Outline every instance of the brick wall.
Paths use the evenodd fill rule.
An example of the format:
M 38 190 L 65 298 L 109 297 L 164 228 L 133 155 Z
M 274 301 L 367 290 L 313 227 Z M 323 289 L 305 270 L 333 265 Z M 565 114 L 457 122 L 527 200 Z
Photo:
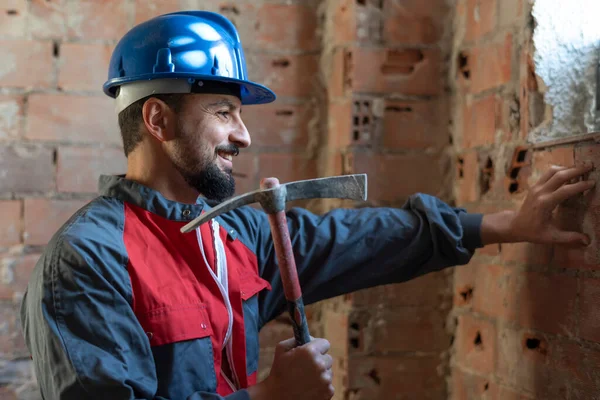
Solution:
M 598 221 L 596 191 L 568 202 L 559 208 L 556 217 L 565 228 L 582 230 L 592 237 L 592 245 L 586 250 L 537 245 L 515 245 L 489 246 L 481 250 L 470 265 L 456 268 L 454 278 L 454 306 L 450 320 L 455 327 L 451 360 L 452 374 L 449 383 L 452 399 L 596 399 L 600 385 L 597 311 L 598 281 L 594 271 L 599 262 L 597 229 Z M 570 165 L 587 161 L 600 162 L 597 144 L 588 136 L 531 146 L 526 141 L 529 132 L 546 121 L 542 89 L 535 74 L 533 63 L 531 4 L 522 0 L 457 0 L 456 5 L 455 34 L 449 82 L 452 88 L 454 125 L 453 132 L 456 155 L 456 197 L 459 203 L 474 211 L 492 211 L 506 208 L 517 209 L 524 197 L 524 192 L 551 165 Z M 597 178 L 597 172 L 592 172 L 590 177 Z
M 280 97 L 275 104 L 244 109 L 244 118 L 253 137 L 253 147 L 238 157 L 239 191 L 255 189 L 261 176 L 274 175 L 287 180 L 356 172 L 368 172 L 370 205 L 400 206 L 409 194 L 422 190 L 479 212 L 518 207 L 526 189 L 550 163 L 566 164 L 599 159 L 593 140 L 529 147 L 526 133 L 545 121 L 545 106 L 532 61 L 530 4 L 524 0 L 371 0 L 245 1 L 171 0 L 166 1 L 10 0 L 0 5 L 0 47 L 5 55 L 0 72 L 0 313 L 0 399 L 35 398 L 35 388 L 15 311 L 35 261 L 53 231 L 75 210 L 94 196 L 97 174 L 124 172 L 125 165 L 111 102 L 100 92 L 110 52 L 119 37 L 135 23 L 164 12 L 194 8 L 223 12 L 235 22 L 243 38 L 251 77 L 272 87 Z M 471 265 L 430 275 L 403 284 L 386 286 L 330 300 L 308 308 L 312 334 L 329 338 L 333 345 L 337 399 L 481 399 L 575 399 L 592 398 L 600 376 L 594 371 L 599 359 L 594 305 L 600 291 L 594 266 L 598 264 L 597 201 L 595 194 L 567 203 L 558 214 L 565 225 L 586 230 L 594 242 L 585 252 L 532 245 L 489 246 L 478 253 Z M 276 342 L 290 336 L 291 330 L 284 317 L 262 330 L 261 378 L 267 375 Z M 318 212 L 349 203 L 328 202 L 303 203 Z
M 447 152 L 450 142 L 449 120 L 450 114 L 445 82 L 445 59 L 449 56 L 450 10 L 444 0 L 429 1 L 331 0 L 325 2 L 324 42 L 321 60 L 328 110 L 321 158 L 327 162 L 321 165 L 325 175 L 365 172 L 369 174 L 370 205 L 400 206 L 411 193 L 425 192 L 451 200 L 450 159 Z M 384 286 L 335 299 L 322 304 L 317 319 L 325 336 L 334 342 L 332 350 L 336 360 L 334 368 L 336 399 L 446 399 L 447 352 L 451 338 L 446 326 L 446 319 L 451 306 L 449 270 L 398 285 Z
M 449 9 L 443 0 L 436 0 L 435 6 L 424 6 L 418 1 L 360 1 L 340 0 L 215 2 L 206 0 L 169 1 L 11 0 L 0 5 L 0 46 L 5 56 L 0 72 L 0 209 L 1 312 L 0 347 L 0 398 L 37 398 L 27 354 L 20 334 L 16 311 L 30 273 L 45 243 L 66 218 L 95 195 L 97 176 L 102 173 L 123 173 L 126 168 L 111 102 L 100 92 L 110 54 L 119 37 L 136 23 L 165 12 L 198 8 L 221 12 L 234 21 L 243 37 L 250 77 L 275 89 L 280 98 L 272 105 L 244 108 L 244 118 L 253 137 L 253 146 L 237 158 L 239 192 L 255 189 L 261 177 L 272 175 L 287 180 L 354 172 L 370 173 L 370 204 L 398 206 L 413 192 L 424 191 L 450 199 L 451 190 L 447 177 L 451 160 L 447 153 L 449 108 L 445 92 L 444 65 L 449 42 L 447 17 Z M 407 393 L 418 394 L 420 398 L 444 398 L 449 336 L 444 324 L 451 305 L 450 274 L 445 272 L 402 285 L 385 287 L 330 301 L 308 308 L 313 335 L 330 337 L 336 357 L 337 398 L 368 399 Z M 267 326 L 261 333 L 262 349 L 260 378 L 267 375 L 275 344 L 292 333 L 284 318 Z M 324 202 L 303 204 L 319 212 L 344 203 Z M 399 382 L 394 371 L 402 370 L 406 378 Z

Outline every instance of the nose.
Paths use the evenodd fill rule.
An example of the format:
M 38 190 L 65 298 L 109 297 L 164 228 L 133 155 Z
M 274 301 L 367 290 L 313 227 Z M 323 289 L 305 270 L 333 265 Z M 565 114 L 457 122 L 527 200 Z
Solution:
M 251 142 L 251 138 L 249 133 L 241 117 L 238 117 L 238 126 L 234 129 L 230 135 L 230 141 L 236 145 L 241 148 L 246 148 L 250 146 Z

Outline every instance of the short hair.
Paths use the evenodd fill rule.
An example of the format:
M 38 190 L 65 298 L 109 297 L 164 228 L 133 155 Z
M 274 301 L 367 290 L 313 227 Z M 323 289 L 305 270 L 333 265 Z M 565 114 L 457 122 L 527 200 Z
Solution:
M 124 152 L 126 157 L 132 152 L 143 139 L 143 135 L 141 131 L 141 126 L 143 122 L 142 113 L 142 109 L 145 102 L 149 99 L 153 97 L 163 101 L 177 114 L 183 106 L 184 94 L 154 94 L 141 99 L 132 104 L 118 114 L 118 120 L 122 138 Z

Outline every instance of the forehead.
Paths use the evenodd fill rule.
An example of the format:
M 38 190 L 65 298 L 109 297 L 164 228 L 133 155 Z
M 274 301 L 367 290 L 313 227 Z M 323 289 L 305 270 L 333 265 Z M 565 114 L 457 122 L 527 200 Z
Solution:
M 241 100 L 237 97 L 232 95 L 203 93 L 196 94 L 191 94 L 187 97 L 186 101 L 187 105 L 194 108 L 199 106 L 206 107 L 220 107 L 241 108 Z

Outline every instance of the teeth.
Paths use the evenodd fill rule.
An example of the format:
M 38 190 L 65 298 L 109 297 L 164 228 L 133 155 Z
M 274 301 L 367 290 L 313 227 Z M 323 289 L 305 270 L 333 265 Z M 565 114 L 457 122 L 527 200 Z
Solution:
M 225 159 L 229 161 L 232 161 L 233 157 L 231 154 L 223 153 L 219 153 L 220 156 Z

